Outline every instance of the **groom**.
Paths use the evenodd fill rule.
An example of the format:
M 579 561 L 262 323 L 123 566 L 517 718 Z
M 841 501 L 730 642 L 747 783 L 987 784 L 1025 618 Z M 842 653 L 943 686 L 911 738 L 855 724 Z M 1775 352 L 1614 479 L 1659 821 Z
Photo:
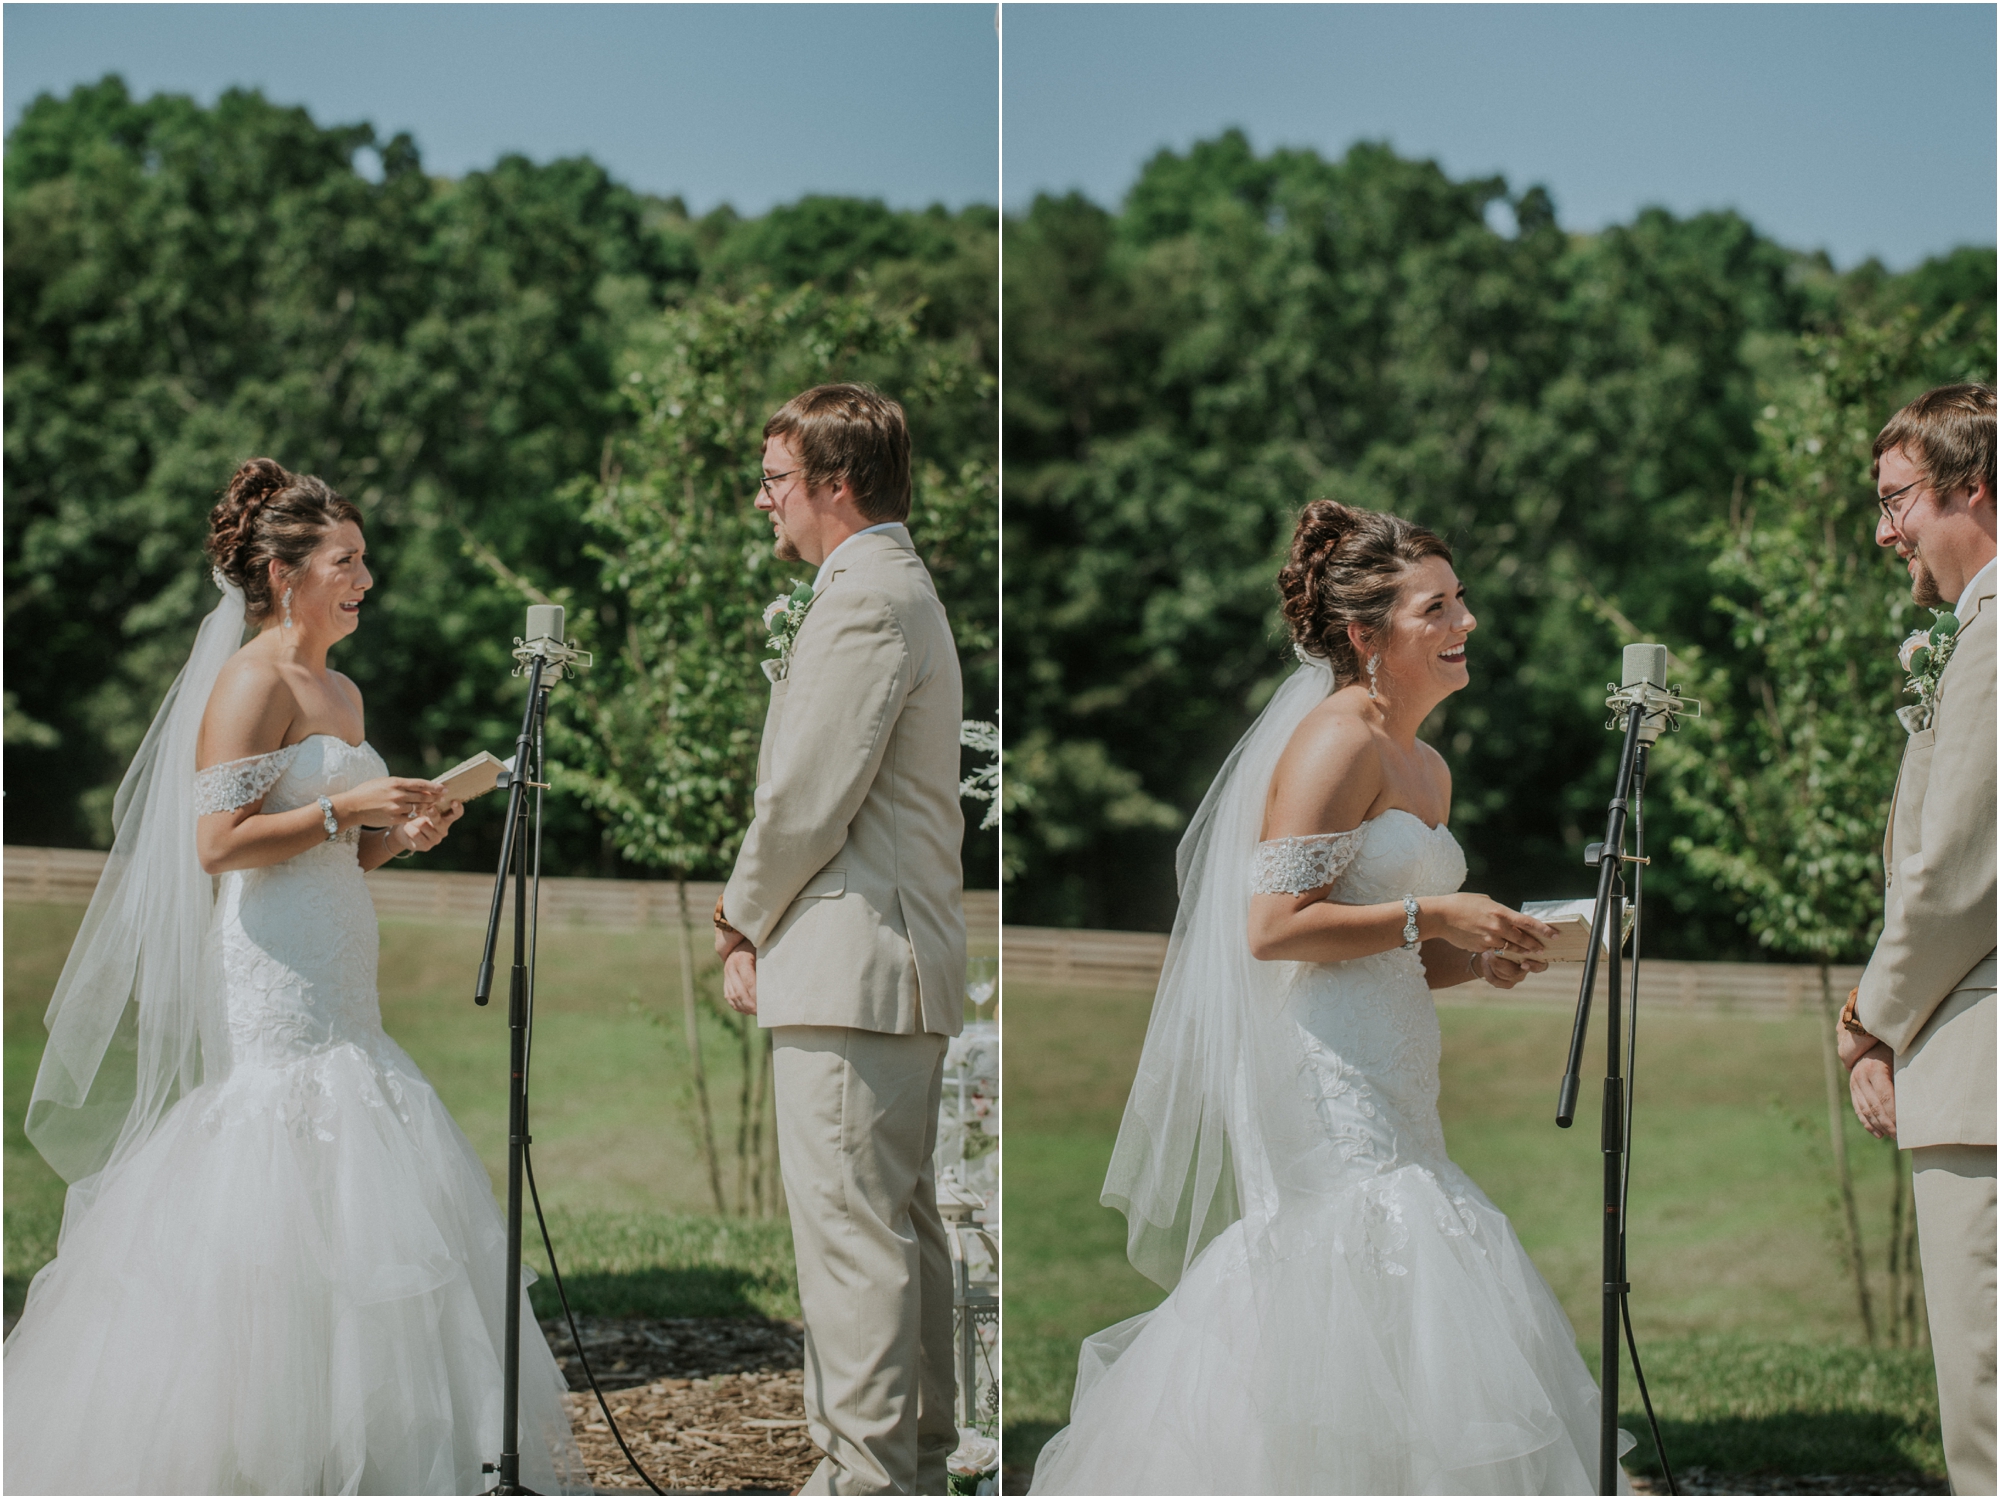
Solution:
M 1995 395 L 1987 386 L 1959 385 L 1928 391 L 1892 418 L 1873 444 L 1882 516 L 1875 539 L 1905 561 L 1919 606 L 1951 605 L 1957 628 L 1942 674 L 1905 717 L 1912 728 L 1894 798 L 1885 852 L 1885 907 L 1882 934 L 1842 1019 L 1840 1046 L 1858 1116 L 1871 1131 L 1912 1152 L 1915 1201 L 1946 1459 L 1954 1494 L 1995 1493 L 1995 1213 L 1996 639 Z
M 759 759 L 755 814 L 714 918 L 729 1004 L 771 1030 L 780 1164 L 792 1222 L 806 1339 L 805 1396 L 810 1434 L 827 1455 L 802 1492 L 814 1494 L 944 1494 L 947 1457 L 958 1441 L 954 1418 L 952 1272 L 932 1166 L 947 1039 L 961 1029 L 965 962 L 958 786 L 962 684 L 952 634 L 933 585 L 904 524 L 911 504 L 910 445 L 902 408 L 868 386 L 821 385 L 791 399 L 767 421 L 758 508 L 771 516 L 778 557 L 816 566 L 811 605 L 777 662 Z

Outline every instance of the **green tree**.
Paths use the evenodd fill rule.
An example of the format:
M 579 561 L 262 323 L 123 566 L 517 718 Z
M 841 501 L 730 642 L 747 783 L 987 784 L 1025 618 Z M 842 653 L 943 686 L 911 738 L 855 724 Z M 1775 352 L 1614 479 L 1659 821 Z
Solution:
M 658 305 L 696 270 L 674 242 L 645 230 L 641 202 L 585 160 L 536 167 L 517 157 L 451 184 L 426 177 L 407 137 L 379 145 L 380 181 L 356 171 L 356 153 L 378 148 L 369 126 L 318 127 L 302 112 L 233 91 L 208 110 L 173 95 L 135 102 L 114 77 L 63 99 L 38 98 L 9 137 L 6 159 L 6 540 L 10 689 L 55 742 L 8 740 L 9 774 L 41 793 L 15 810 L 12 837 L 66 843 L 98 838 L 109 793 L 212 595 L 199 551 L 208 509 L 236 463 L 256 452 L 329 476 L 363 507 L 379 583 L 363 644 L 342 656 L 369 696 L 371 736 L 395 764 L 434 768 L 507 736 L 513 712 L 504 651 L 518 627 L 513 593 L 466 553 L 575 584 L 594 573 L 560 488 L 593 465 L 614 418 L 610 366 L 618 316 Z M 491 859 L 478 822 L 448 849 Z
M 12 838 L 59 844 L 102 842 L 111 791 L 212 596 L 199 550 L 207 512 L 235 464 L 259 451 L 329 478 L 364 508 L 377 584 L 364 633 L 340 658 L 368 694 L 371 738 L 399 770 L 439 769 L 475 749 L 508 743 L 520 706 L 507 655 L 525 596 L 560 595 L 585 616 L 597 612 L 600 574 L 577 485 L 635 417 L 615 378 L 620 354 L 667 309 L 701 293 L 826 282 L 908 308 L 917 332 L 908 357 L 966 371 L 982 399 L 948 395 L 911 413 L 919 451 L 954 475 L 993 449 L 997 225 L 992 209 L 910 212 L 822 197 L 747 220 L 724 208 L 695 221 L 677 200 L 640 198 L 583 158 L 538 166 L 514 156 L 453 181 L 428 176 L 407 137 L 380 142 L 368 125 L 325 126 L 243 91 L 205 108 L 175 95 L 136 100 L 113 78 L 31 104 L 8 138 L 5 168 L 5 548 L 9 666 L 6 765 L 14 784 L 38 790 L 13 808 Z M 992 554 L 954 547 L 948 599 L 969 630 L 968 681 L 988 718 L 998 682 Z M 620 873 L 622 858 L 593 811 L 562 797 L 551 803 L 547 867 Z M 429 864 L 490 869 L 498 819 L 477 810 Z M 996 841 L 988 834 L 967 848 L 975 883 L 992 879 Z M 918 384 L 915 365 L 880 371 L 892 388 Z

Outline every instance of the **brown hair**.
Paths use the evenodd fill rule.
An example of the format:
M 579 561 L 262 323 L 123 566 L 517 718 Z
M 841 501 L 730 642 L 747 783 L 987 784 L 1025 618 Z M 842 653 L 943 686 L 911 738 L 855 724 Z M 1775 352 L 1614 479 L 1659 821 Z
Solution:
M 329 529 L 343 522 L 362 523 L 362 515 L 352 503 L 316 476 L 292 474 L 270 458 L 252 458 L 237 470 L 211 514 L 206 550 L 217 570 L 246 594 L 246 616 L 251 623 L 261 623 L 274 609 L 268 563 L 276 559 L 287 570 L 297 569 L 312 555 Z
M 1350 621 L 1372 636 L 1382 629 L 1393 611 L 1408 567 L 1433 556 L 1451 563 L 1453 554 L 1444 541 L 1429 529 L 1390 514 L 1349 507 L 1327 499 L 1307 504 L 1298 521 L 1287 562 L 1278 576 L 1282 607 L 1293 641 L 1307 653 L 1330 662 L 1339 687 L 1357 681 L 1366 671 L 1346 632 Z
M 1982 384 L 1955 384 L 1932 389 L 1910 402 L 1892 417 L 1874 440 L 1871 476 L 1878 478 L 1881 456 L 1900 447 L 1923 473 L 1939 501 L 1960 488 L 1976 484 L 1983 476 L 1990 493 L 1995 484 L 1995 391 Z
M 821 385 L 791 398 L 764 425 L 764 438 L 783 437 L 790 441 L 799 458 L 807 487 L 820 488 L 846 478 L 862 515 L 874 523 L 907 520 L 911 505 L 911 451 L 905 416 L 901 406 L 867 385 L 849 383 Z

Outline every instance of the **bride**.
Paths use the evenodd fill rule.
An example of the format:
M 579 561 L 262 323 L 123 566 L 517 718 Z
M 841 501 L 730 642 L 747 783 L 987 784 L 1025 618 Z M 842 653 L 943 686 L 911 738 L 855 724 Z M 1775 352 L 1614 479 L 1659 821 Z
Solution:
M 1597 1395 L 1563 1311 L 1502 1215 L 1448 1157 L 1437 1111 L 1440 1029 L 1428 990 L 1478 979 L 1502 989 L 1520 982 L 1553 929 L 1482 896 L 1457 891 L 1467 866 L 1447 827 L 1452 785 L 1443 759 L 1416 735 L 1429 711 L 1468 682 L 1464 647 L 1475 625 L 1441 539 L 1402 519 L 1320 500 L 1303 512 L 1279 586 L 1302 669 L 1288 679 L 1222 769 L 1180 847 L 1180 913 L 1102 1199 L 1126 1214 L 1132 1264 L 1173 1293 L 1155 1310 L 1094 1334 L 1082 1347 L 1071 1423 L 1041 1453 L 1032 1491 L 1051 1494 L 1596 1493 Z
M 382 1031 L 376 993 L 377 925 L 361 874 L 395 855 L 434 847 L 463 810 L 433 782 L 391 776 L 365 739 L 359 690 L 325 663 L 329 647 L 355 631 L 370 586 L 358 510 L 321 481 L 255 458 L 238 470 L 212 516 L 208 548 L 222 594 L 119 789 L 114 847 L 48 1011 L 49 1038 L 27 1116 L 27 1135 L 69 1184 L 58 1254 L 35 1278 L 5 1352 L 5 1489 L 17 1493 L 479 1493 L 500 1453 L 504 1230 L 484 1168 L 420 1071 Z M 520 1435 L 523 1483 L 542 1492 L 584 1485 L 553 1360 L 525 1310 Z

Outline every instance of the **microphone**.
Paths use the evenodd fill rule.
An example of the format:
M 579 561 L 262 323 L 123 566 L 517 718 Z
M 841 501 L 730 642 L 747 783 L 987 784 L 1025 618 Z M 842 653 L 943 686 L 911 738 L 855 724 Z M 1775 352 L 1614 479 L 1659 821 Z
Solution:
M 544 665 L 544 678 L 551 681 L 560 680 L 567 672 L 593 665 L 592 655 L 568 645 L 564 637 L 565 611 L 562 605 L 538 604 L 527 607 L 525 636 L 516 638 L 512 655 L 519 664 L 513 675 L 523 675 L 533 658 L 540 657 Z
M 1663 731 L 1678 729 L 1680 716 L 1700 716 L 1700 703 L 1694 699 L 1684 699 L 1666 685 L 1668 650 L 1662 643 L 1636 643 L 1623 648 L 1620 684 L 1607 684 L 1606 705 L 1613 715 L 1605 727 L 1616 729 L 1627 710 L 1637 709 L 1642 717 L 1639 735 L 1641 742 L 1649 746 L 1655 743 Z

